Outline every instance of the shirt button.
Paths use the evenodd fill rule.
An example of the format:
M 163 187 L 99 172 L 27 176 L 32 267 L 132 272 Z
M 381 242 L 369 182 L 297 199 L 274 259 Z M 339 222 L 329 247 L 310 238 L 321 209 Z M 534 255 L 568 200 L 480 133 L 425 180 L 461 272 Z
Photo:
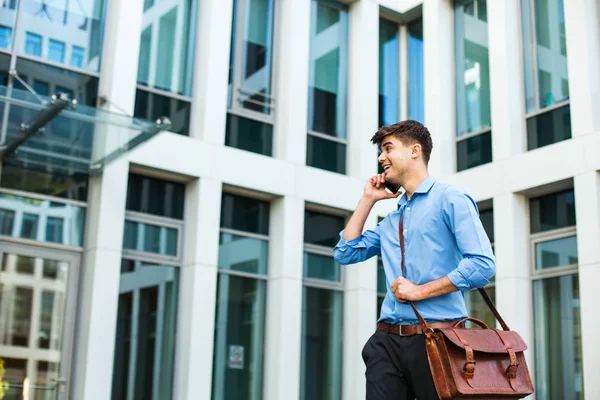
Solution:
M 407 233 L 407 229 L 404 229 L 404 233 Z
M 401 322 L 404 320 L 401 318 L 398 320 Z
M 410 207 L 407 207 L 407 211 L 411 210 L 410 209 Z

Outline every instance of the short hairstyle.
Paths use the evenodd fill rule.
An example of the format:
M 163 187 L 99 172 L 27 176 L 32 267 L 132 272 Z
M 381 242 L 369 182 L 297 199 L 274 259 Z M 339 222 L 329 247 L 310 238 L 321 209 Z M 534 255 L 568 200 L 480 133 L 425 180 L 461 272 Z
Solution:
M 385 137 L 392 135 L 401 141 L 406 146 L 417 143 L 421 145 L 423 157 L 426 165 L 428 164 L 433 146 L 431 136 L 427 128 L 422 124 L 413 120 L 405 120 L 392 125 L 381 127 L 371 139 L 372 143 L 381 146 Z

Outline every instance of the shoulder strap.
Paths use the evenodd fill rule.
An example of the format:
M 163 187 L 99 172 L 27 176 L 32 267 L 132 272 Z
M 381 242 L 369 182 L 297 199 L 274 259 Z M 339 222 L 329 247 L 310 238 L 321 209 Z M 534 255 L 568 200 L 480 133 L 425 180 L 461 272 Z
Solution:
M 484 299 L 494 316 L 498 321 L 503 329 L 503 330 L 508 331 L 510 330 L 498 312 L 492 301 L 486 292 L 484 288 L 479 288 L 478 290 Z M 404 229 L 404 208 L 400 214 L 399 229 L 399 237 L 401 253 L 401 267 L 403 276 L 406 277 L 405 259 L 404 252 L 404 237 L 403 233 Z M 421 324 L 424 331 L 429 331 L 433 329 L 430 326 L 421 316 L 413 302 L 411 300 L 410 304 L 414 311 L 417 318 Z

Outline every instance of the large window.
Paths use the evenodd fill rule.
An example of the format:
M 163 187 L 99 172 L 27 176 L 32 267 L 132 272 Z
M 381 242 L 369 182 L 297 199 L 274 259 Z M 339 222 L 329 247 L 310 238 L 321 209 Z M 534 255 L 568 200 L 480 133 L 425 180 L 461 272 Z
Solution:
M 379 30 L 379 126 L 391 125 L 399 121 L 399 28 L 397 24 L 384 19 L 380 19 Z
M 181 265 L 181 238 L 183 227 L 184 185 L 137 175 L 130 175 L 128 187 L 121 267 L 112 389 L 112 400 L 136 398 L 159 399 L 172 397 L 179 286 L 179 273 Z
M 274 0 L 235 0 L 233 17 L 229 83 L 228 114 L 226 129 L 226 145 L 261 154 L 271 156 L 273 140 L 272 136 L 273 126 L 272 112 L 273 108 L 272 87 L 272 68 L 274 5 Z
M 344 227 L 344 218 L 306 210 L 305 215 L 304 244 L 304 288 L 303 293 L 301 377 L 301 400 L 316 399 L 332 400 L 341 398 L 343 318 L 343 275 L 340 265 L 334 261 L 332 250 L 339 238 L 339 231 Z
M 456 79 L 456 98 L 457 170 L 460 171 L 488 163 L 492 161 L 489 63 L 488 48 L 488 37 L 486 0 L 470 0 L 462 1 L 456 0 L 455 5 L 455 57 Z
M 574 194 L 573 189 L 530 199 L 530 216 L 533 289 L 533 303 L 535 335 L 536 397 L 540 399 L 564 398 L 583 399 L 583 384 L 581 331 L 578 278 L 578 257 L 576 241 L 575 210 Z
M 569 100 L 569 88 L 563 0 L 521 0 L 523 41 L 523 47 L 527 126 L 528 150 L 530 150 L 571 138 L 571 132 Z
M 490 327 L 492 328 L 496 326 L 496 320 L 489 307 L 477 289 L 473 289 L 464 293 L 467 310 L 469 316 L 483 321 Z M 494 231 L 493 214 L 492 201 L 488 200 L 478 205 L 480 209 L 479 215 L 484 229 L 490 241 L 493 251 L 494 249 Z M 486 292 L 493 302 L 495 302 L 495 278 L 492 278 L 490 283 L 484 287 Z
M 408 107 L 408 118 L 424 124 L 424 75 L 423 52 L 423 19 L 418 19 L 408 24 Z
M 348 14 L 345 7 L 339 3 L 327 0 L 311 0 L 309 96 L 308 120 L 307 157 L 306 161 L 307 165 L 343 174 L 346 170 L 346 118 L 347 96 Z
M 135 116 L 150 120 L 155 120 L 163 116 L 170 117 L 173 127 L 171 131 L 183 134 L 188 134 L 189 117 L 195 48 L 197 5 L 197 0 L 184 0 L 180 1 L 145 2 L 142 20 L 142 28 L 138 61 L 138 90 L 136 94 Z
M 266 291 L 268 267 L 269 221 L 269 203 L 260 200 L 229 194 L 223 194 L 221 213 L 220 246 L 219 247 L 217 303 L 215 322 L 215 337 L 212 397 L 214 400 L 255 399 L 262 399 L 266 301 Z

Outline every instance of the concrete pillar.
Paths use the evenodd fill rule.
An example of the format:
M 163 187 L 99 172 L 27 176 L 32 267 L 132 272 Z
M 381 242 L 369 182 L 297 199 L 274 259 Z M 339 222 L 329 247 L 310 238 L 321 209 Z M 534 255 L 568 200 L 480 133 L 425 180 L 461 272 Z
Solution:
M 525 196 L 508 193 L 493 197 L 495 240 L 495 253 L 497 261 L 496 286 L 496 305 L 500 314 L 511 329 L 517 331 L 523 338 L 529 347 L 525 354 L 530 371 L 533 375 L 534 369 L 533 361 L 534 357 L 533 346 L 534 342 L 532 293 L 531 268 L 527 254 L 530 254 L 528 200 Z
M 190 136 L 200 138 L 209 143 L 216 145 L 224 145 L 228 91 L 228 81 L 233 8 L 233 0 L 199 0 L 196 48 L 192 92 L 193 97 L 190 124 Z
M 453 4 L 451 0 L 423 0 L 424 69 L 425 123 L 431 133 L 433 141 L 433 149 L 429 166 L 430 173 L 438 178 L 454 173 L 456 169 L 456 107 L 454 83 L 455 79 L 454 58 L 454 27 Z
M 108 164 L 101 175 L 90 178 L 91 185 L 88 203 L 88 218 L 86 230 L 85 251 L 84 261 L 81 269 L 80 294 L 79 335 L 73 371 L 75 377 L 73 398 L 96 400 L 103 400 L 111 397 L 114 351 L 117 319 L 122 243 L 127 191 L 128 161 L 121 159 Z
M 173 398 L 182 399 L 211 399 L 213 361 L 214 332 L 217 280 L 220 218 L 222 183 L 209 178 L 202 178 L 186 185 L 184 249 L 183 254 L 183 264 L 180 276 L 180 292 L 178 310 L 178 333 L 176 355 L 174 390 Z
M 349 176 L 366 180 L 369 177 L 377 173 L 377 148 L 369 142 L 371 138 L 377 130 L 378 122 L 379 56 L 379 7 L 377 3 L 370 0 L 361 0 L 351 5 L 349 9 L 349 43 L 348 72 L 348 98 L 347 129 L 348 133 L 347 170 Z
M 269 274 L 267 302 L 265 361 L 265 399 L 272 400 L 287 398 L 298 398 L 300 392 L 302 324 L 303 260 L 304 201 L 298 198 L 287 196 L 271 202 L 269 257 Z
M 274 158 L 282 159 L 296 165 L 305 165 L 306 161 L 307 134 L 308 124 L 307 120 L 308 106 L 309 74 L 310 25 L 311 11 L 311 2 L 303 0 L 276 1 L 276 14 L 278 19 L 275 25 L 277 30 L 275 35 L 274 70 L 274 81 L 275 103 L 274 118 L 276 122 L 274 126 Z
M 597 340 L 600 334 L 600 321 L 598 317 L 598 288 L 597 284 L 600 280 L 600 222 L 600 174 L 596 171 L 591 171 L 574 177 L 574 184 L 576 207 L 577 240 L 579 268 L 579 286 L 581 325 L 583 356 L 584 396 L 591 399 L 600 397 L 600 345 Z
M 520 1 L 516 0 L 488 1 L 488 14 L 495 17 L 488 19 L 489 54 L 490 64 L 491 106 L 491 114 L 493 131 L 492 138 L 493 160 L 499 161 L 524 152 L 526 148 L 525 101 L 524 100 L 522 47 L 514 44 L 522 41 L 520 9 Z
M 344 267 L 345 289 L 344 304 L 343 361 L 343 389 L 344 399 L 360 400 L 365 398 L 366 394 L 365 366 L 362 357 L 362 349 L 376 328 L 377 314 L 376 310 L 377 304 L 377 256 L 366 261 Z M 365 229 L 372 229 L 377 223 L 377 216 L 372 212 L 365 224 Z
M 576 0 L 574 1 L 564 1 L 564 9 L 566 41 L 568 58 L 568 69 L 572 134 L 573 138 L 587 134 L 600 131 L 600 84 L 600 51 L 600 5 L 597 0 Z

